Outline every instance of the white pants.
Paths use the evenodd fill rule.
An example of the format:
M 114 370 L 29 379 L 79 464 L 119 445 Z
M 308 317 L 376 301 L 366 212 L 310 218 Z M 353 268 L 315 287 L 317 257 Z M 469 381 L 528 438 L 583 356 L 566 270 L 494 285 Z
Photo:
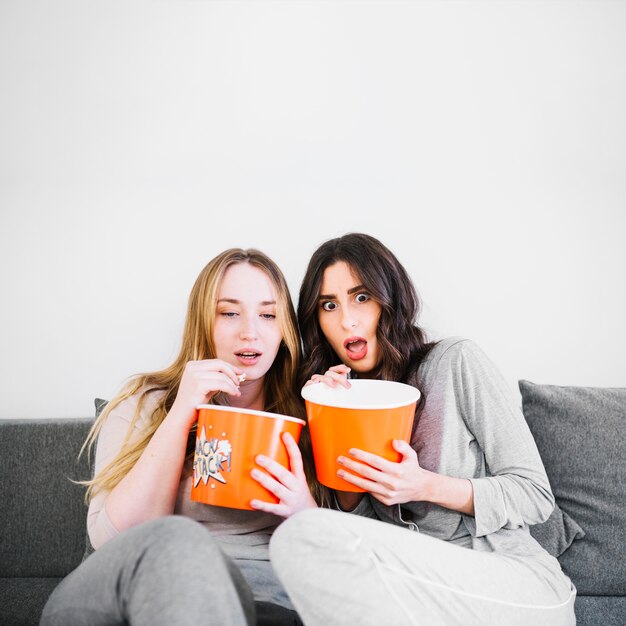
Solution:
M 566 576 L 553 567 L 545 567 L 545 574 L 535 560 L 530 568 L 525 559 L 464 548 L 390 524 L 346 513 L 322 509 L 302 511 L 282 523 L 274 534 L 270 544 L 270 557 L 276 571 L 306 626 L 363 625 L 418 625 L 571 626 L 575 624 L 574 608 L 575 590 Z

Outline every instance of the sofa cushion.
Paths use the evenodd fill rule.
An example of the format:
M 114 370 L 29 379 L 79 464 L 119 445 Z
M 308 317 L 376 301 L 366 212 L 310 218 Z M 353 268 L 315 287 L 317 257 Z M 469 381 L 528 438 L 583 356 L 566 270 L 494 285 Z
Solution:
M 537 443 L 559 508 L 546 524 L 531 527 L 531 533 L 548 549 L 560 554 L 559 559 L 565 573 L 572 579 L 580 595 L 626 595 L 626 560 L 620 557 L 626 544 L 626 431 L 626 388 L 569 387 L 536 384 L 523 380 L 519 382 L 524 414 Z
M 626 623 L 626 596 L 584 596 L 578 595 L 575 602 L 576 626 L 624 626 Z
M 2 464 L 0 481 L 0 577 L 22 576 L 47 578 L 64 576 L 80 563 L 84 549 L 86 529 L 86 508 L 83 500 L 84 488 L 71 481 L 88 477 L 86 454 L 78 461 L 78 455 L 93 419 L 72 419 L 30 419 L 0 420 L 0 457 Z
M 94 399 L 95 411 L 95 417 L 98 418 L 108 403 L 108 400 L 107 400 L 100 398 L 96 398 Z
M 558 558 L 567 550 L 576 539 L 580 539 L 585 536 L 585 532 L 576 521 L 560 508 L 558 502 L 549 518 L 545 523 L 531 527 L 531 533 L 550 554 Z
M 61 582 L 62 578 L 46 578 L 16 577 L 14 578 L 0 578 L 0 625 L 5 626 L 37 626 L 44 606 L 48 598 L 56 586 Z

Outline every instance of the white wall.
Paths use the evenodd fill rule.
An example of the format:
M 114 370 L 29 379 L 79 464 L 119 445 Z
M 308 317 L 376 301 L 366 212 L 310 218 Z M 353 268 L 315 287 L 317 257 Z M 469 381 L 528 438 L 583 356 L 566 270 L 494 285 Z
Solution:
M 625 227 L 626 223 L 626 2 L 269 2 L 0 0 L 0 418 L 89 416 L 95 396 L 110 397 L 129 374 L 164 367 L 177 352 L 187 295 L 197 273 L 210 258 L 228 246 L 256 246 L 273 256 L 285 270 L 295 299 L 310 252 L 325 239 L 356 229 L 379 237 L 405 262 L 426 304 L 422 321 L 434 337 L 453 334 L 473 337 L 497 363 L 514 389 L 519 377 L 542 383 L 624 387 L 626 367 Z

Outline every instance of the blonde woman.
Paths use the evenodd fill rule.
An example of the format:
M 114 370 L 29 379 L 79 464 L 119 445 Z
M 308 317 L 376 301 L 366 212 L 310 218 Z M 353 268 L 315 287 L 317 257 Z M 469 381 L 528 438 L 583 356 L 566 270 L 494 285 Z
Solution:
M 296 614 L 269 564 L 268 547 L 270 536 L 281 520 L 302 509 L 316 506 L 305 476 L 301 454 L 293 438 L 285 434 L 284 441 L 290 460 L 291 472 L 261 456 L 256 461 L 273 476 L 253 470 L 253 476 L 279 498 L 279 504 L 253 501 L 254 512 L 207 505 L 190 500 L 193 446 L 195 441 L 196 406 L 205 403 L 223 404 L 302 417 L 303 413 L 295 382 L 300 352 L 295 314 L 284 276 L 273 261 L 258 250 L 228 249 L 210 261 L 197 278 L 190 295 L 181 351 L 172 365 L 161 371 L 134 376 L 96 421 L 85 444 L 91 447 L 97 442 L 94 478 L 87 483 L 88 513 L 88 534 L 95 551 L 56 588 L 43 610 L 42 625 L 107 624 L 253 624 L 257 622 L 256 607 L 276 607 L 285 623 L 298 623 Z

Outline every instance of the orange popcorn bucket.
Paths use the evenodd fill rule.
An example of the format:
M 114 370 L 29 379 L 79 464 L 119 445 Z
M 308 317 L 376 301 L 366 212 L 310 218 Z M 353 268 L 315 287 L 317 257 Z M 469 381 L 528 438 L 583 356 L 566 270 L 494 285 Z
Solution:
M 258 454 L 263 454 L 289 469 L 288 453 L 281 437 L 283 432 L 288 432 L 298 441 L 305 422 L 297 418 L 260 411 L 213 405 L 199 405 L 198 410 L 198 420 L 191 495 L 191 499 L 208 504 L 226 507 L 251 510 L 250 502 L 253 498 L 277 504 L 278 499 L 251 477 L 250 472 L 254 468 L 264 471 L 254 460 Z
M 415 408 L 421 393 L 413 386 L 391 381 L 356 379 L 350 381 L 351 389 L 340 386 L 332 388 L 323 383 L 316 383 L 304 387 L 301 394 L 305 401 L 317 477 L 321 483 L 333 489 L 344 491 L 361 492 L 365 490 L 354 486 L 336 475 L 341 466 L 336 462 L 339 456 L 350 458 L 349 449 L 356 448 L 378 455 L 392 462 L 399 462 L 402 456 L 392 448 L 393 439 L 409 441 L 414 418 Z

